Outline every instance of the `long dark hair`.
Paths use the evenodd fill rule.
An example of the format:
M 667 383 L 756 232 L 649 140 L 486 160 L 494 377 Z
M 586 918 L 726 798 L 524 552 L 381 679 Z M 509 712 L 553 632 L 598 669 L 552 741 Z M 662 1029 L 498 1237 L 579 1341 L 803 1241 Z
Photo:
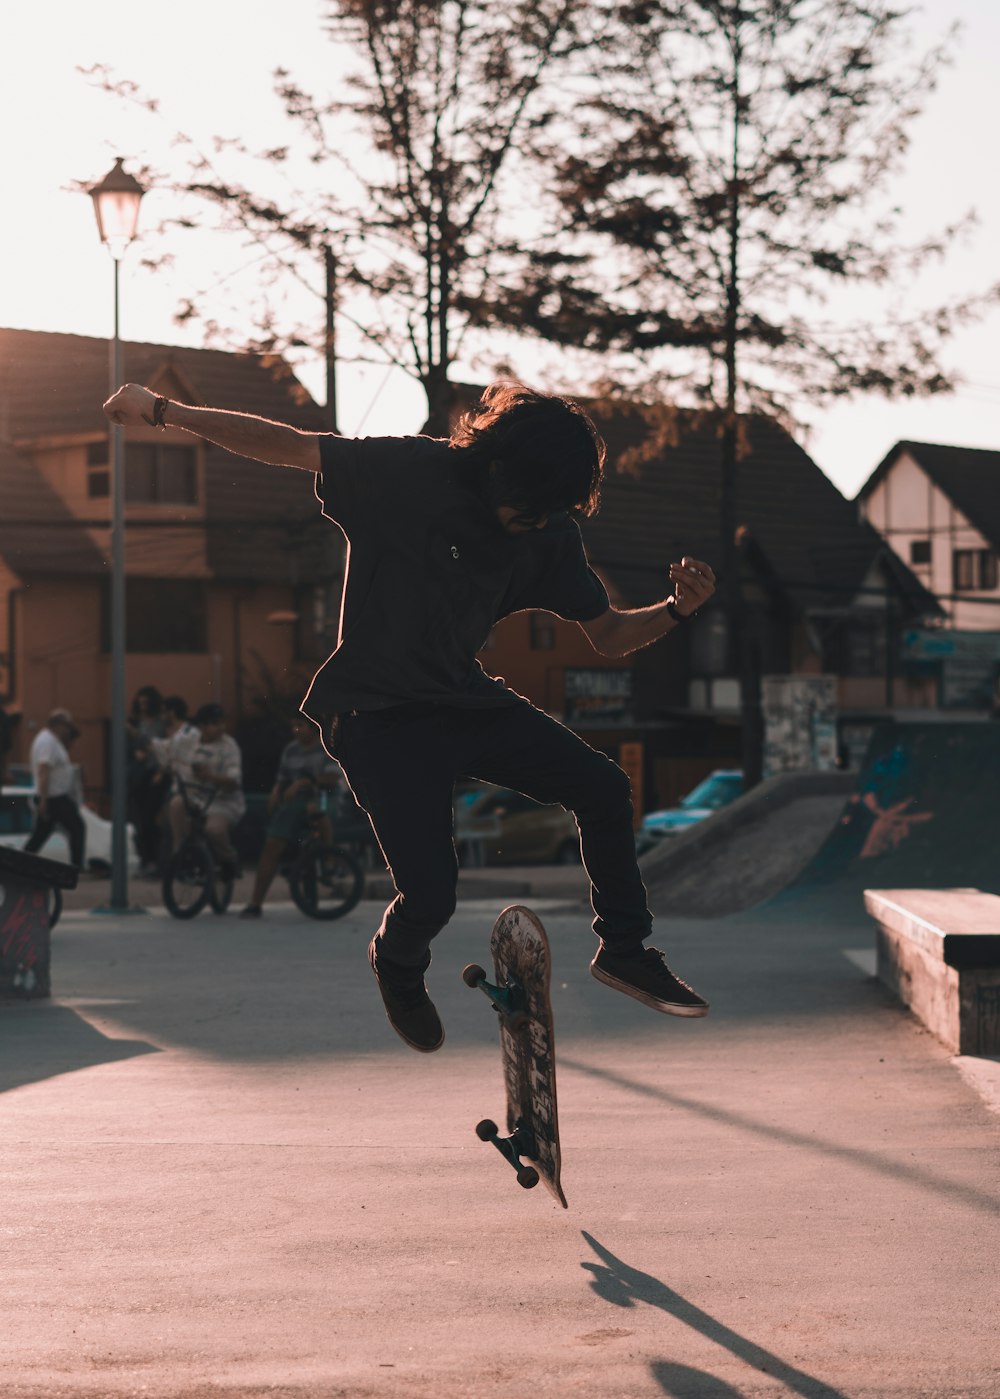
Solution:
M 451 434 L 449 446 L 470 452 L 486 472 L 486 492 L 491 504 L 516 506 L 530 516 L 543 516 L 559 509 L 592 517 L 599 508 L 601 483 L 606 457 L 606 444 L 591 419 L 579 405 L 556 395 L 539 392 L 513 380 L 499 380 L 489 385 L 474 408 L 462 416 Z
M 148 718 L 158 718 L 162 712 L 163 706 L 163 700 L 161 694 L 155 686 L 142 686 L 136 693 L 133 699 L 130 718 L 136 723 L 141 717 L 140 698 L 145 698 L 148 703 Z

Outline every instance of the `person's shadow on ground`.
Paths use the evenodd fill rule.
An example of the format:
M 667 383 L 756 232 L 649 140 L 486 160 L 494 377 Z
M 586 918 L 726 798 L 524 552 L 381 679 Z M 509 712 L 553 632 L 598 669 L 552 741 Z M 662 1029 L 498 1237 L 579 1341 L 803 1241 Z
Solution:
M 773 1378 L 804 1399 L 846 1399 L 842 1392 L 792 1366 L 711 1316 L 654 1277 L 626 1264 L 587 1232 L 582 1230 L 584 1238 L 601 1262 L 586 1260 L 580 1266 L 592 1275 L 591 1286 L 596 1294 L 612 1305 L 625 1309 L 645 1304 L 663 1311 L 729 1351 L 756 1370 Z M 653 1364 L 652 1373 L 666 1394 L 676 1399 L 728 1399 L 740 1392 L 709 1374 L 667 1361 Z

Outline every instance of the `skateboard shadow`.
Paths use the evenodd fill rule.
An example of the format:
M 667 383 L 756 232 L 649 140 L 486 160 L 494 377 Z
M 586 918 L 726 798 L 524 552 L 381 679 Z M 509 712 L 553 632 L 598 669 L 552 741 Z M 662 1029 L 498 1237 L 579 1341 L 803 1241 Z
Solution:
M 600 1261 L 585 1260 L 580 1266 L 591 1275 L 591 1286 L 597 1295 L 612 1305 L 622 1308 L 629 1308 L 644 1304 L 665 1312 L 805 1399 L 847 1399 L 843 1392 L 798 1369 L 705 1312 L 654 1277 L 626 1264 L 585 1230 L 580 1232 Z M 652 1373 L 666 1393 L 680 1399 L 725 1399 L 740 1393 L 727 1384 L 690 1367 L 664 1362 L 652 1365 Z
M 146 1042 L 108 1038 L 69 1007 L 35 1002 L 23 1005 L 5 1005 L 0 1020 L 0 1093 L 72 1072 L 161 1051 Z

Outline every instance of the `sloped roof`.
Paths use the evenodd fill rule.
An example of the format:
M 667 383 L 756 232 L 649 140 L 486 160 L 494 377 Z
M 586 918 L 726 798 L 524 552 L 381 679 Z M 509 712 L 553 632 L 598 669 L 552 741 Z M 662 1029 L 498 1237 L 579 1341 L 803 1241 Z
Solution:
M 28 440 L 104 430 L 107 424 L 100 407 L 109 394 L 108 343 L 106 339 L 58 333 L 0 328 L 0 435 L 17 444 Z M 172 370 L 192 388 L 196 403 L 277 419 L 306 430 L 324 430 L 323 414 L 280 356 L 142 343 L 122 342 L 122 381 L 143 383 Z
M 0 439 L 0 554 L 11 569 L 21 577 L 38 573 L 72 575 L 101 573 L 106 569 L 103 556 L 57 493 L 28 458 Z
M 1000 450 L 978 449 L 905 440 L 897 442 L 860 489 L 858 499 L 865 500 L 887 474 L 898 459 L 905 454 L 911 456 L 965 517 L 996 547 L 1000 547 Z
M 667 565 L 684 553 L 704 558 L 721 573 L 721 443 L 715 421 L 681 411 L 676 418 L 673 439 L 628 472 L 620 470 L 622 454 L 639 444 L 649 428 L 641 412 L 624 407 L 611 411 L 591 403 L 591 410 L 608 443 L 609 462 L 601 512 L 583 526 L 591 561 L 613 573 L 634 606 L 646 604 L 668 591 Z M 778 583 L 800 611 L 845 607 L 864 580 L 874 560 L 886 552 L 881 538 L 786 431 L 772 419 L 755 414 L 741 421 L 747 451 L 738 464 L 736 517 L 764 555 Z M 918 609 L 937 610 L 935 602 L 910 571 L 894 571 L 898 584 Z
M 661 406 L 652 413 L 622 400 L 582 400 L 608 444 L 608 460 L 599 514 L 580 521 L 591 562 L 618 586 L 627 605 L 646 606 L 670 592 L 668 565 L 685 554 L 704 559 L 721 576 L 721 441 L 718 416 Z M 850 605 L 877 559 L 916 615 L 940 613 L 939 604 L 821 470 L 775 419 L 751 414 L 740 421 L 742 457 L 738 465 L 736 519 L 748 532 L 754 546 L 746 556 L 765 566 L 767 586 L 778 586 L 799 611 L 841 610 Z M 481 386 L 454 384 L 453 419 L 474 406 L 482 392 Z
M 311 473 L 279 469 L 241 458 L 205 444 L 207 563 L 216 578 L 285 582 L 296 569 L 302 578 L 322 573 L 330 542 L 329 534 L 303 523 L 319 517 Z M 38 440 L 104 433 L 108 428 L 101 407 L 109 392 L 107 340 L 59 333 L 0 328 L 0 439 L 25 449 Z M 324 415 L 281 357 L 126 342 L 122 346 L 122 374 L 125 381 L 186 386 L 189 402 L 269 417 L 307 431 L 323 431 Z M 39 519 L 37 488 L 24 494 L 33 520 Z M 4 471 L 2 513 L 8 513 L 8 482 Z M 54 559 L 54 546 L 42 551 L 46 568 Z M 41 476 L 31 467 L 36 485 Z

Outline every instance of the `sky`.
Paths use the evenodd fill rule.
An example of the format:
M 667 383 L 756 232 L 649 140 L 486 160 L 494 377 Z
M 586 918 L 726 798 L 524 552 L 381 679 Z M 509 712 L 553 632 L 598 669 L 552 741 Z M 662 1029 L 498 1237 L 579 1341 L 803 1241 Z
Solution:
M 99 180 L 121 154 L 127 169 L 166 163 L 171 135 L 181 129 L 205 147 L 213 134 L 240 135 L 263 146 L 273 144 L 281 115 L 269 75 L 284 66 L 306 87 L 329 88 L 334 59 L 320 26 L 321 0 L 174 0 L 166 10 L 134 5 L 134 0 L 33 0 L 32 5 L 4 6 L 0 26 L 0 119 L 5 215 L 0 231 L 0 326 L 107 336 L 112 330 L 112 264 L 98 237 L 90 199 L 72 186 Z M 995 126 L 995 56 L 1000 50 L 1000 7 L 992 0 L 928 0 L 908 20 L 918 52 L 938 40 L 957 19 L 962 27 L 955 58 L 914 127 L 906 168 L 891 190 L 913 238 L 935 231 L 974 206 L 977 228 L 912 292 L 922 305 L 968 294 L 999 279 L 1000 185 L 992 143 Z M 1000 312 L 998 307 L 980 324 L 961 331 L 945 352 L 944 364 L 966 381 L 955 395 L 890 403 L 872 396 L 808 411 L 804 446 L 845 495 L 852 496 L 896 440 L 905 439 L 1000 449 Z M 262 251 L 234 241 L 223 262 L 189 240 L 171 267 L 154 272 L 142 266 L 142 231 L 172 213 L 170 192 L 151 188 L 142 202 L 139 237 L 122 263 L 122 334 L 125 339 L 171 344 L 203 344 L 203 330 L 172 323 L 181 298 L 196 291 L 231 308 L 252 297 Z M 349 434 L 418 431 L 426 409 L 422 390 L 400 372 L 370 366 L 340 370 L 341 430 Z M 101 92 L 77 69 L 100 63 L 135 82 L 162 104 L 156 118 Z M 309 390 L 322 398 L 323 368 L 308 356 L 296 365 Z

